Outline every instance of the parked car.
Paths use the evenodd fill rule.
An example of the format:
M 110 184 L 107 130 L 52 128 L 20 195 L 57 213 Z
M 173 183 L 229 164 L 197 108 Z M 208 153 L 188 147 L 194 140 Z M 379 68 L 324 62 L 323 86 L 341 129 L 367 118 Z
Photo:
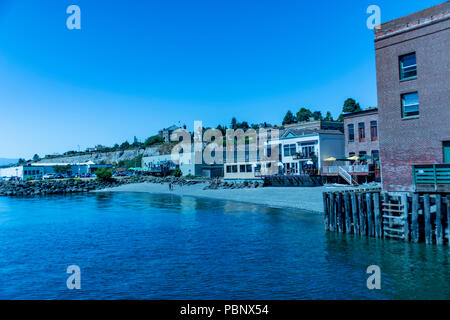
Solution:
M 64 179 L 65 178 L 63 174 L 55 174 L 54 177 L 54 179 Z
M 45 174 L 43 177 L 44 180 L 53 179 L 54 179 L 54 175 L 52 174 Z

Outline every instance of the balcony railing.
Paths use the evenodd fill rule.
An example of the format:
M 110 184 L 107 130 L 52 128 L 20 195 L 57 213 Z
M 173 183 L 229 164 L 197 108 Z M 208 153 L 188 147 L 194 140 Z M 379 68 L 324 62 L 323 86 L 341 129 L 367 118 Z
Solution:
M 413 183 L 417 192 L 450 192 L 450 164 L 435 164 L 433 165 L 417 165 L 413 166 L 412 174 L 413 178 Z
M 343 169 L 350 174 L 369 174 L 369 165 L 345 165 L 339 166 L 341 165 L 334 165 L 336 166 L 330 165 L 332 166 L 323 166 L 322 169 L 322 174 L 325 175 L 338 175 L 341 167 Z

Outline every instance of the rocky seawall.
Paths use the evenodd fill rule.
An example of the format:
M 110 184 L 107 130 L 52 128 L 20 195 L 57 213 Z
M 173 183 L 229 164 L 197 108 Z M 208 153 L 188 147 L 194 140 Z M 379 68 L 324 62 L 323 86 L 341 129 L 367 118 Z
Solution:
M 47 195 L 61 194 L 80 193 L 109 188 L 117 187 L 124 184 L 141 183 L 145 182 L 152 183 L 158 183 L 162 184 L 171 183 L 175 185 L 185 186 L 206 182 L 199 180 L 190 180 L 182 178 L 169 177 L 165 178 L 153 177 L 130 177 L 114 179 L 107 181 L 102 181 L 94 179 L 89 179 L 83 180 L 77 179 L 37 181 L 13 182 L 0 182 L 0 196 L 21 197 Z
M 261 188 L 265 186 L 260 182 L 245 182 L 239 183 L 235 182 L 231 182 L 215 179 L 189 179 L 181 177 L 175 177 L 171 176 L 167 177 L 137 176 L 135 177 L 124 177 L 112 179 L 109 181 L 102 181 L 95 179 L 77 179 L 55 180 L 45 180 L 17 182 L 0 182 L 0 196 L 21 197 L 46 195 L 61 194 L 80 193 L 117 187 L 126 184 L 144 183 L 165 184 L 171 183 L 177 186 L 186 186 L 207 183 L 203 190 L 230 189 Z

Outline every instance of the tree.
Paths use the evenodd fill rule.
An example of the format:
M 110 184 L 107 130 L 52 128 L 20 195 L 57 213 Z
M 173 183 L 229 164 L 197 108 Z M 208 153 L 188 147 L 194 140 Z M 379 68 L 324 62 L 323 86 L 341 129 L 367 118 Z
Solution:
M 301 108 L 299 112 L 297 114 L 297 122 L 301 122 L 310 121 L 310 119 L 313 115 L 311 111 L 309 109 L 305 108 Z
M 296 119 L 292 112 L 289 109 L 286 114 L 283 120 L 282 125 L 287 125 L 292 124 L 296 122 Z
M 130 145 L 128 141 L 123 142 L 120 146 L 121 151 L 122 150 L 126 150 L 129 149 Z
M 221 125 L 218 125 L 216 129 L 221 131 L 222 135 L 225 135 L 226 133 L 226 131 L 227 127 L 225 126 L 222 127 Z
M 251 124 L 251 126 L 250 127 L 255 130 L 258 130 L 259 129 L 259 125 L 257 124 Z
M 249 122 L 244 121 L 244 122 L 238 124 L 238 128 L 243 129 L 245 131 L 249 129 L 250 127 L 248 123 Z
M 313 111 L 313 116 L 314 120 L 322 120 L 323 118 L 321 112 L 322 111 L 315 111 L 314 113 Z
M 164 138 L 158 135 L 154 135 L 156 136 L 152 136 L 146 139 L 145 143 L 145 147 L 149 147 L 154 145 L 163 143 L 164 142 Z
M 98 180 L 103 181 L 111 181 L 112 179 L 112 172 L 106 168 L 100 168 L 95 171 L 95 175 L 96 175 Z
M 236 130 L 237 128 L 237 120 L 234 116 L 231 121 L 231 129 Z
M 25 159 L 21 158 L 18 160 L 18 164 L 24 164 L 26 162 Z
M 352 98 L 348 98 L 344 103 L 342 112 L 343 111 L 345 113 L 350 113 L 357 112 L 362 110 L 359 104 Z
M 35 154 L 32 159 L 34 160 L 32 161 L 38 161 L 40 158 L 38 154 Z
M 324 119 L 326 121 L 333 121 L 333 117 L 329 111 L 326 113 L 326 115 Z

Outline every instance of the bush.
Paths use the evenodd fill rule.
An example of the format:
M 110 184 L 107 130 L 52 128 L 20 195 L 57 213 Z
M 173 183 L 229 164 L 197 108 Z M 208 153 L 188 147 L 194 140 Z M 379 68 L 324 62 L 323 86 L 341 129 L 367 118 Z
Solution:
M 173 176 L 177 177 L 181 177 L 182 175 L 182 171 L 178 168 L 176 168 L 173 172 Z
M 35 179 L 32 177 L 28 177 L 28 179 L 27 177 L 25 181 L 32 181 Z
M 99 169 L 95 171 L 95 173 L 97 177 L 98 180 L 103 181 L 109 181 L 113 180 L 112 178 L 112 174 L 111 170 L 109 170 L 105 168 L 99 168 Z

